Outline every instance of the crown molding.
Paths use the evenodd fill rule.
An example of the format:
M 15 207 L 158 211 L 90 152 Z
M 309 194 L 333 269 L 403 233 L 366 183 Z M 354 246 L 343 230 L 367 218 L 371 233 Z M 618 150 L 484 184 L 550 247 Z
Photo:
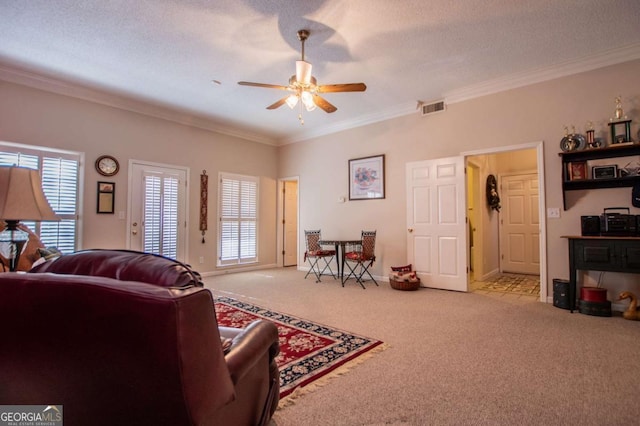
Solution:
M 415 102 L 400 104 L 374 113 L 363 115 L 351 120 L 345 120 L 315 129 L 305 130 L 280 139 L 223 125 L 205 117 L 171 108 L 149 101 L 143 101 L 51 77 L 0 63 L 0 80 L 6 81 L 137 113 L 246 140 L 274 146 L 290 144 L 306 140 L 411 114 L 416 113 Z M 607 51 L 602 53 L 569 61 L 550 67 L 510 75 L 453 90 L 444 94 L 445 104 L 452 104 L 533 84 L 555 79 L 633 60 L 640 59 L 640 42 Z
M 599 54 L 572 60 L 552 66 L 531 71 L 522 72 L 472 85 L 451 91 L 444 95 L 445 103 L 451 104 L 529 85 L 555 79 L 633 60 L 640 59 L 640 42 L 607 51 Z
M 166 120 L 173 122 L 251 141 L 275 146 L 275 141 L 271 138 L 261 134 L 243 131 L 231 127 L 223 126 L 204 117 L 170 108 L 148 101 L 143 101 L 97 89 L 92 88 L 75 83 L 71 83 L 63 80 L 12 67 L 5 64 L 0 64 L 0 79 L 9 82 L 92 102 L 149 116 Z
M 451 104 L 534 84 L 584 72 L 637 59 L 640 59 L 640 43 L 637 43 L 610 50 L 602 53 L 565 62 L 554 66 L 510 75 L 468 86 L 448 92 L 443 96 L 446 104 Z M 339 122 L 319 129 L 302 132 L 279 141 L 283 144 L 294 143 L 317 137 L 406 115 L 416 113 L 415 100 L 409 104 L 399 105 L 373 114 L 367 115 L 351 120 Z

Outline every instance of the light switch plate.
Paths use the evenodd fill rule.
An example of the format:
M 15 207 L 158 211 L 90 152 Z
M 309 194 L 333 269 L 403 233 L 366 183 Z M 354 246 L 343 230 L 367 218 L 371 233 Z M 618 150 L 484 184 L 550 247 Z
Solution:
M 558 208 L 547 208 L 547 217 L 550 218 L 560 218 L 560 209 Z

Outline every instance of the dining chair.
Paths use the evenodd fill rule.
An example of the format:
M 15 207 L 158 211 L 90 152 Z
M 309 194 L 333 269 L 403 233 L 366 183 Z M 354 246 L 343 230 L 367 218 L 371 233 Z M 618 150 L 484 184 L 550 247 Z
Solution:
M 304 260 L 309 262 L 310 268 L 305 276 L 305 280 L 312 271 L 316 277 L 316 283 L 321 281 L 321 277 L 327 269 L 333 278 L 336 279 L 336 276 L 333 272 L 330 266 L 330 262 L 334 259 L 336 252 L 335 250 L 327 250 L 323 249 L 319 242 L 321 239 L 321 230 L 313 230 L 309 231 L 305 230 L 306 246 L 306 250 L 304 256 Z M 324 267 L 321 268 L 322 264 L 320 263 L 321 259 L 324 263 Z
M 353 276 L 360 285 L 365 289 L 363 277 L 366 273 L 374 283 L 378 286 L 378 284 L 369 271 L 369 269 L 373 264 L 376 258 L 375 253 L 376 231 L 362 231 L 361 236 L 361 242 L 352 249 L 344 254 L 345 265 L 349 268 L 349 273 L 345 276 L 343 276 L 342 285 L 351 277 Z

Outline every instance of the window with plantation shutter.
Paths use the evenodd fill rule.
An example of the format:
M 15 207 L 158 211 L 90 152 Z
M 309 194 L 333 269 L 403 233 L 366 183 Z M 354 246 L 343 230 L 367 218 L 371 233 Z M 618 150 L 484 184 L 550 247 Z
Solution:
M 228 174 L 221 173 L 219 184 L 219 255 L 218 266 L 258 262 L 257 252 L 258 188 L 259 179 L 256 177 Z
M 179 181 L 176 176 L 156 173 L 144 175 L 144 228 L 143 251 L 163 255 L 174 259 L 177 258 L 178 236 L 178 189 Z
M 22 145 L 0 143 L 0 165 L 7 166 L 15 165 L 39 170 L 42 181 L 43 190 L 51 207 L 62 220 L 58 222 L 22 222 L 38 235 L 46 247 L 56 247 L 65 254 L 77 250 L 78 210 L 78 190 L 80 154 L 71 152 L 48 150 L 41 148 Z

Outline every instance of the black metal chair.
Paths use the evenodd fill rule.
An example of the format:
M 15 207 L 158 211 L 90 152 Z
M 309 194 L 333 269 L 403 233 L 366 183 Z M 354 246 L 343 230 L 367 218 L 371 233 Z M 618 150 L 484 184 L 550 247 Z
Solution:
M 316 283 L 321 281 L 321 277 L 325 272 L 328 269 L 332 277 L 336 280 L 336 276 L 333 272 L 330 266 L 330 262 L 334 259 L 336 252 L 335 250 L 324 250 L 319 243 L 321 232 L 320 230 L 305 231 L 306 245 L 306 250 L 304 256 L 304 260 L 309 262 L 310 268 L 305 276 L 305 280 L 312 271 L 316 277 Z M 321 268 L 322 264 L 320 263 L 321 259 L 324 263 L 324 267 Z
M 378 284 L 369 271 L 375 260 L 375 251 L 376 231 L 362 231 L 360 244 L 356 246 L 351 251 L 347 251 L 344 255 L 345 265 L 349 268 L 349 273 L 345 276 L 343 276 L 342 285 L 351 277 L 353 276 L 360 285 L 365 288 L 363 278 L 366 273 L 374 283 L 378 286 Z

